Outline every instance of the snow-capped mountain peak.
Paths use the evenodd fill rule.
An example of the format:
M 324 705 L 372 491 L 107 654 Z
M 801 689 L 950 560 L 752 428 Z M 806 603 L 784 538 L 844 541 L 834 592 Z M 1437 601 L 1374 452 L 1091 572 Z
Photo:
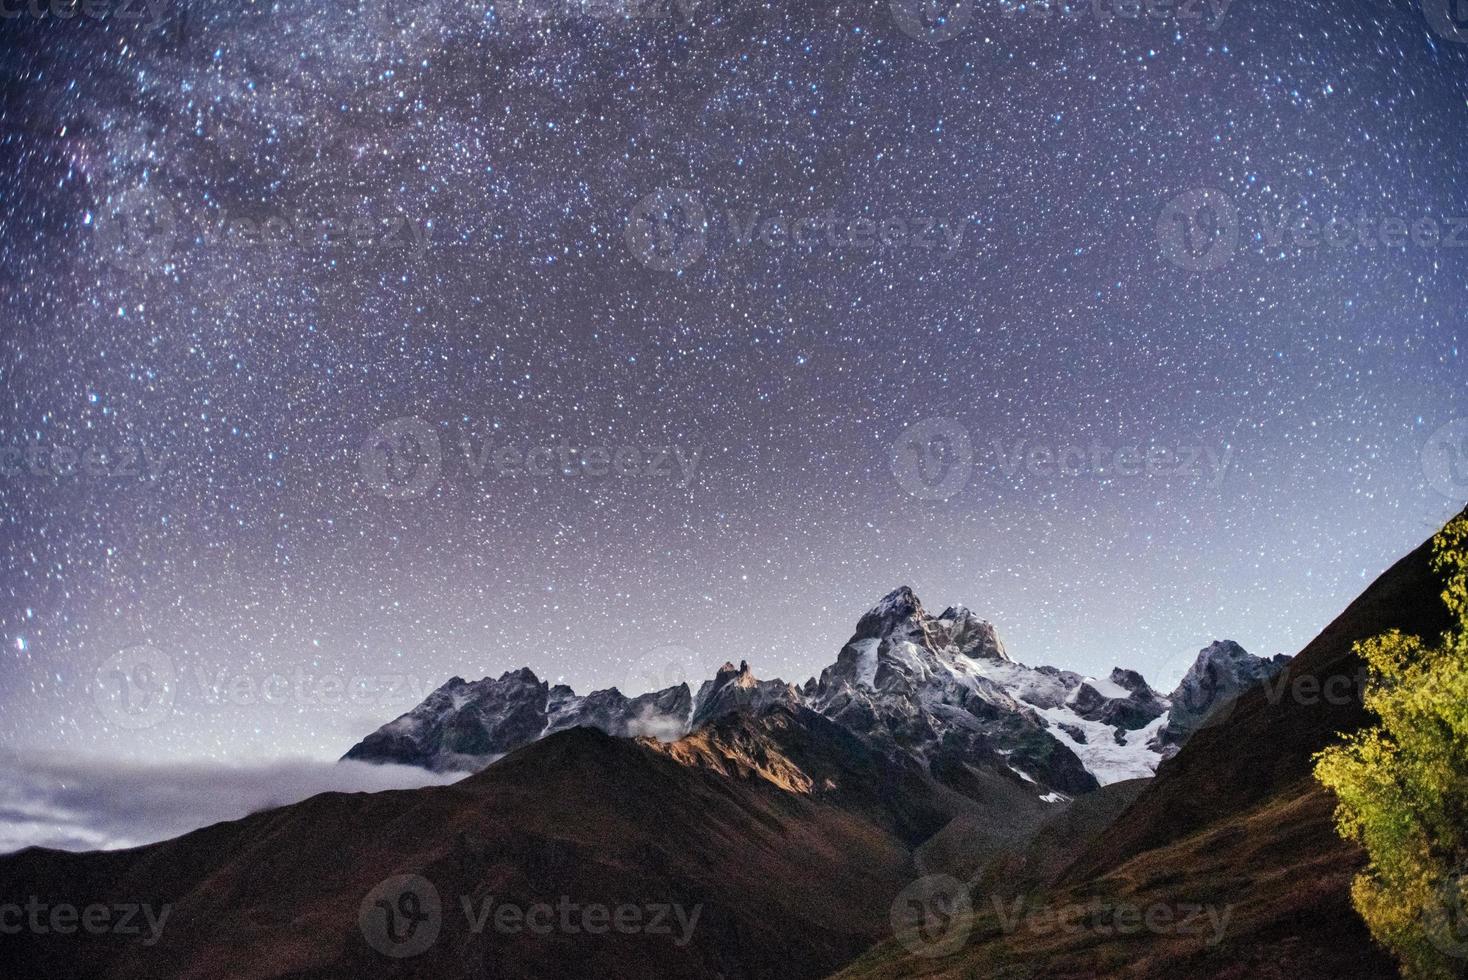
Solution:
M 993 625 L 961 605 L 931 616 L 911 588 L 903 586 L 887 594 L 863 616 L 831 665 L 799 688 L 782 680 L 759 680 L 746 661 L 725 663 L 693 694 L 686 684 L 629 698 L 613 687 L 581 696 L 565 685 L 548 686 L 527 667 L 471 683 L 455 676 L 411 711 L 376 731 L 350 750 L 346 758 L 410 763 L 437 769 L 478 768 L 516 747 L 565 728 L 588 725 L 615 735 L 675 739 L 734 712 L 761 713 L 776 705 L 819 712 L 885 752 L 914 758 L 938 775 L 975 767 L 1010 773 L 1053 800 L 1115 781 L 1148 775 L 1180 745 L 1213 706 L 1279 669 L 1287 658 L 1257 659 L 1229 640 L 1207 646 L 1171 697 L 1158 694 L 1137 671 L 1116 667 L 1104 679 L 1047 666 L 1030 667 L 1010 659 Z
M 897 637 L 912 640 L 923 632 L 924 624 L 930 621 L 915 593 L 907 586 L 901 586 L 886 595 L 858 621 L 853 639 Z

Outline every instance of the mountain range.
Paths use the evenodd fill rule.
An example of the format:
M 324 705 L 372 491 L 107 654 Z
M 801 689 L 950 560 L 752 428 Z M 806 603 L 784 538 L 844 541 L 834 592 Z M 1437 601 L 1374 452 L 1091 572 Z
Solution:
M 81 907 L 141 904 L 170 913 L 155 943 L 111 930 L 5 935 L 7 975 L 82 978 L 493 978 L 630 977 L 688 980 L 875 980 L 908 976 L 1029 978 L 1386 979 L 1397 972 L 1351 907 L 1350 882 L 1365 856 L 1334 834 L 1331 797 L 1310 777 L 1312 755 L 1365 722 L 1354 642 L 1393 629 L 1432 638 L 1450 624 L 1426 543 L 1394 565 L 1291 660 L 1258 660 L 1225 641 L 1208 645 L 1175 691 L 1163 698 L 1128 670 L 1100 679 L 1013 663 L 990 627 L 957 608 L 930 617 L 909 590 L 893 591 L 864 616 L 829 668 L 800 687 L 753 678 L 747 666 L 727 665 L 695 693 L 684 687 L 631 699 L 610 691 L 579 697 L 520 671 L 477 683 L 454 681 L 351 751 L 477 769 L 452 785 L 374 793 L 329 793 L 128 851 L 73 853 L 33 848 L 0 857 L 0 894 Z M 522 927 L 536 908 L 678 909 L 684 929 Z M 630 726 L 670 717 L 686 729 L 636 733 Z M 935 906 L 932 891 L 948 883 L 959 890 Z M 491 907 L 525 917 L 473 914 Z M 912 906 L 942 915 L 909 919 Z M 1127 911 L 1134 927 L 1113 927 Z
M 747 663 L 726 663 L 695 692 L 685 683 L 630 698 L 614 687 L 581 696 L 565 685 L 550 685 L 525 668 L 473 682 L 455 676 L 409 712 L 373 732 L 346 752 L 345 759 L 477 771 L 509 752 L 554 733 L 585 725 L 618 737 L 654 736 L 671 742 L 735 712 L 759 713 L 775 705 L 809 708 L 889 754 L 918 762 L 934 775 L 971 765 L 1008 773 L 1033 786 L 1037 795 L 1052 803 L 1125 779 L 1150 776 L 1219 706 L 1282 669 L 1288 657 L 1258 658 L 1231 641 L 1216 641 L 1201 650 L 1174 692 L 1162 696 L 1136 671 L 1116 667 L 1105 679 L 1047 666 L 1031 668 L 1010 658 L 993 625 L 961 605 L 930 615 L 910 588 L 904 586 L 889 593 L 861 618 L 833 663 L 802 685 L 756 678 Z

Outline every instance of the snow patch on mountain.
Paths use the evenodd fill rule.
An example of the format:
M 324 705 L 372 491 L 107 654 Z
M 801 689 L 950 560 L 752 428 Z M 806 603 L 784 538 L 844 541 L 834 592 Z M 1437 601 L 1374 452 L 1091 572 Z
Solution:
M 1153 776 L 1164 755 L 1149 744 L 1166 724 L 1167 716 L 1165 712 L 1142 728 L 1129 731 L 1083 718 L 1068 707 L 1038 709 L 1040 714 L 1053 725 L 1052 734 L 1080 758 L 1082 762 L 1102 786 L 1128 779 Z M 1083 740 L 1076 737 L 1077 730 L 1084 735 Z
M 1132 693 L 1119 684 L 1107 679 L 1087 677 L 1082 682 L 1107 699 L 1126 699 Z

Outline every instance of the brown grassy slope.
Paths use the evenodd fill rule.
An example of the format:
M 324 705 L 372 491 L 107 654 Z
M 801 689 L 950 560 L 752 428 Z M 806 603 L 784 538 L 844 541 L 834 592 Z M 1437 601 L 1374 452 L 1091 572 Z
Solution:
M 938 959 L 911 954 L 894 940 L 872 949 L 838 975 L 844 980 L 909 977 L 1074 980 L 1101 978 L 1192 978 L 1282 980 L 1396 977 L 1392 963 L 1371 946 L 1363 925 L 1349 905 L 1348 886 L 1359 859 L 1320 831 L 1329 821 L 1330 800 L 1307 784 L 1252 812 L 1214 825 L 1208 831 L 1143 854 L 1097 880 L 1017 899 L 976 897 L 973 917 L 962 922 L 970 937 L 960 951 Z M 1158 930 L 1146 929 L 1140 915 L 1150 908 L 1166 910 Z M 1048 913 L 1067 915 L 1064 928 Z M 1131 918 L 1116 918 L 1123 908 Z

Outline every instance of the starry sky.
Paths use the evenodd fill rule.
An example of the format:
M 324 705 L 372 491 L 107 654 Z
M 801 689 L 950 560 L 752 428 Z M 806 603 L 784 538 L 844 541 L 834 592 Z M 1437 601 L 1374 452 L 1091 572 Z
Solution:
M 0 746 L 91 759 L 330 759 L 455 673 L 472 679 L 525 665 L 582 690 L 707 678 L 723 659 L 748 659 L 757 674 L 803 680 L 831 661 L 860 614 L 891 588 L 909 583 L 933 609 L 960 602 L 996 623 L 1014 658 L 1093 672 L 1130 665 L 1166 691 L 1212 638 L 1233 638 L 1258 655 L 1296 651 L 1376 575 L 1468 501 L 1468 152 L 1468 40 L 1437 1 L 1240 0 L 1138 11 L 1117 0 L 1057 8 L 975 0 L 941 12 L 925 4 L 728 0 L 439 2 L 105 0 L 95 16 L 0 19 Z M 166 711 L 120 715 L 113 697 L 138 663 L 169 677 Z

